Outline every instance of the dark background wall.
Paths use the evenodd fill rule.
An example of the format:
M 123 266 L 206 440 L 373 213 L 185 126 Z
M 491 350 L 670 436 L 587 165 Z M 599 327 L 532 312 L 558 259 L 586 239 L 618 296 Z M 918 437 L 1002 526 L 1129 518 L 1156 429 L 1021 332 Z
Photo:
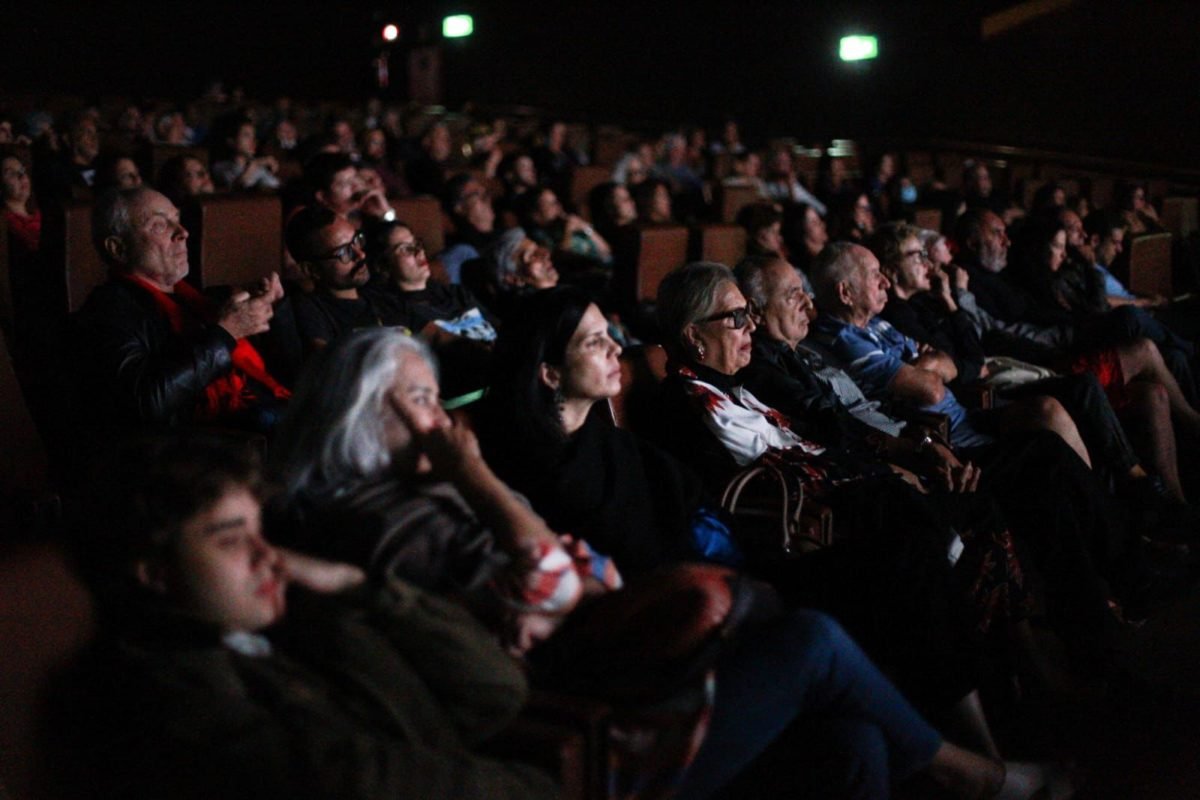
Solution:
M 3 90 L 193 97 L 212 77 L 245 87 L 252 96 L 355 97 L 368 94 L 377 31 L 386 19 L 400 21 L 407 42 L 435 31 L 442 14 L 463 10 L 475 16 L 476 34 L 468 40 L 444 43 L 447 102 L 519 103 L 557 109 L 577 118 L 641 121 L 662 126 L 697 121 L 711 125 L 732 114 L 758 134 L 795 134 L 803 141 L 830 137 L 935 136 L 1050 147 L 1187 165 L 1200 165 L 1200 3 L 1177 0 L 1084 0 L 985 43 L 980 36 L 980 18 L 1015 3 L 984 0 L 933 2 L 745 2 L 717 4 L 620 0 L 591 3 L 421 1 L 395 4 L 203 3 L 180 5 L 27 3 L 5 12 L 0 40 Z M 849 67 L 836 60 L 837 37 L 858 29 L 880 37 L 881 58 L 865 66 Z M 403 85 L 403 57 L 393 57 L 393 85 Z

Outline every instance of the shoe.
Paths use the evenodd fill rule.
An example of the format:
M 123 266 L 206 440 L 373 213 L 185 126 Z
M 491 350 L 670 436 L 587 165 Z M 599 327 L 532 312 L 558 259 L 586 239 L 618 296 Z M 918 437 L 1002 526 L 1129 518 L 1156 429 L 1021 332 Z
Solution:
M 1188 504 L 1181 502 L 1170 494 L 1159 476 L 1150 476 L 1128 482 L 1126 488 L 1133 510 L 1133 521 L 1135 529 L 1142 532 L 1153 540 L 1174 543 L 1200 543 L 1200 511 Z

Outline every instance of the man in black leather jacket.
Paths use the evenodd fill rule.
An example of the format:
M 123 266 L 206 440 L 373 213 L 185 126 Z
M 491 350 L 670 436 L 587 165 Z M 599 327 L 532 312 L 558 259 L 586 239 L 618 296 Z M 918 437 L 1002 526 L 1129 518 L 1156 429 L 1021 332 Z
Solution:
M 93 291 L 75 319 L 73 357 L 77 358 L 76 381 L 72 398 L 72 420 L 87 434 L 96 435 L 159 426 L 174 427 L 199 421 L 258 430 L 269 429 L 289 391 L 273 378 L 246 337 L 268 330 L 274 303 L 284 295 L 277 274 L 263 280 L 253 291 L 236 291 L 226 303 L 218 306 L 182 280 L 188 271 L 186 240 L 188 233 L 180 223 L 178 210 L 165 196 L 148 188 L 109 192 L 97 201 L 93 217 L 93 241 L 111 269 L 108 281 Z

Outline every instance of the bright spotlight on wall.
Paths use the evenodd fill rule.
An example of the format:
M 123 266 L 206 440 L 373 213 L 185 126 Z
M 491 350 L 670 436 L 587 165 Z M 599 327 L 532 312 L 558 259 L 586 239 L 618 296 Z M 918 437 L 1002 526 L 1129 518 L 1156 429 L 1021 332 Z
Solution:
M 473 18 L 469 15 L 461 14 L 463 15 L 456 15 L 448 16 L 443 19 L 442 31 L 445 38 L 460 38 L 470 36 L 473 32 Z
M 840 42 L 839 55 L 842 61 L 859 61 L 875 59 L 878 55 L 878 44 L 876 36 L 852 35 L 841 38 Z
M 382 31 L 382 37 L 385 41 L 392 42 L 396 40 L 399 36 L 399 29 L 397 25 L 393 24 L 386 24 Z

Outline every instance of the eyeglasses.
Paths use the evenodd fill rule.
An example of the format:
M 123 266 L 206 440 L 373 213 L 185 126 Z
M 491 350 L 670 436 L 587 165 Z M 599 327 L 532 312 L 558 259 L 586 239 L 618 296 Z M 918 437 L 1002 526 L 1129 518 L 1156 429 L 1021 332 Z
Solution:
M 353 263 L 357 259 L 358 252 L 362 252 L 365 244 L 365 235 L 361 232 L 357 232 L 350 241 L 338 247 L 332 251 L 324 255 L 318 257 L 318 260 L 331 260 L 335 259 L 345 264 Z
M 750 321 L 750 310 L 749 305 L 710 315 L 697 320 L 697 323 L 704 323 L 727 319 L 732 321 L 732 329 L 739 330 L 745 328 Z
M 3 170 L 4 177 L 10 177 L 19 178 L 26 177 L 27 173 L 26 169 L 23 167 L 18 167 L 14 168 Z
M 406 256 L 413 256 L 425 251 L 425 246 L 422 240 L 418 239 L 412 240 L 414 241 L 398 243 L 391 248 L 392 252 L 397 252 Z
M 927 249 L 919 249 L 917 250 L 904 251 L 900 254 L 904 260 L 917 260 L 926 261 L 930 260 L 930 255 Z

